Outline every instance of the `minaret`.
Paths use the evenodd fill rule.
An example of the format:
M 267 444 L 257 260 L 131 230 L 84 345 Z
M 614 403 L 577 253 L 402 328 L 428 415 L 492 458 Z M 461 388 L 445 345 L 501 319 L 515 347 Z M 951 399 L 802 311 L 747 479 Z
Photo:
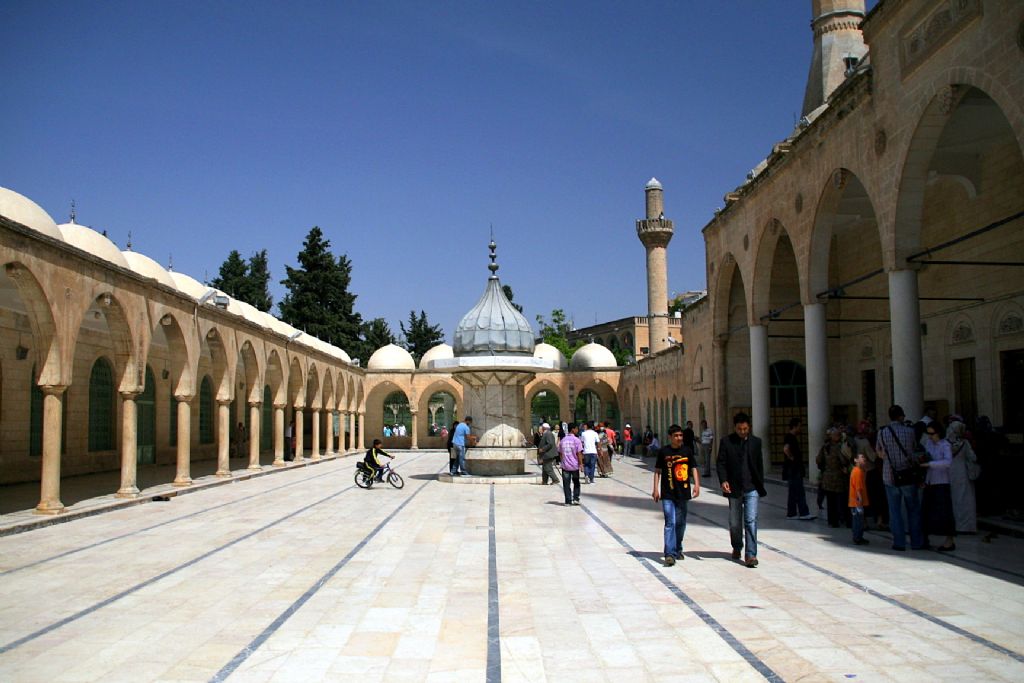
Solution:
M 673 222 L 664 218 L 663 189 L 661 183 L 654 177 L 645 186 L 646 200 L 646 219 L 636 221 L 637 234 L 646 249 L 649 329 L 649 350 L 652 355 L 669 347 L 666 247 L 673 236 Z
M 859 25 L 865 16 L 865 0 L 812 0 L 813 19 L 811 23 L 814 39 L 813 55 L 806 88 L 802 112 L 803 117 L 825 102 L 832 93 L 847 77 L 847 72 L 855 68 L 867 51 Z

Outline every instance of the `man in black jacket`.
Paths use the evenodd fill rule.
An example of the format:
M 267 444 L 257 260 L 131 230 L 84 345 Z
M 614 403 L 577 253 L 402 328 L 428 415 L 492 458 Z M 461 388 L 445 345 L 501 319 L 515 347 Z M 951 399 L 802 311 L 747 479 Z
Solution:
M 744 547 L 744 534 L 746 543 L 746 553 L 744 560 L 746 566 L 752 568 L 757 566 L 757 512 L 759 498 L 765 495 L 762 453 L 762 442 L 758 437 L 752 436 L 749 416 L 741 412 L 734 416 L 734 432 L 721 441 L 717 469 L 723 493 L 729 499 L 730 515 L 730 533 L 733 559 L 739 560 Z

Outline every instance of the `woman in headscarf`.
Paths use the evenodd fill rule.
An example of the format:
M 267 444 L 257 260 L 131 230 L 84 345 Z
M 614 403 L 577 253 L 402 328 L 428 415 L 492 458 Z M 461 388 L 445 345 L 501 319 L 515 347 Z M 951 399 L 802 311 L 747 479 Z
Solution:
M 849 490 L 849 477 L 852 460 L 852 453 L 850 448 L 844 441 L 842 430 L 833 426 L 827 432 L 827 440 L 817 455 L 816 463 L 822 473 L 820 485 L 825 494 L 827 502 L 827 519 L 830 527 L 837 528 L 843 523 L 850 527 L 848 500 L 843 497 Z
M 965 437 L 966 428 L 962 421 L 953 420 L 946 431 L 946 439 L 950 444 L 952 455 L 952 464 L 950 470 L 950 480 L 952 504 L 956 529 L 957 533 L 973 533 L 977 531 L 976 512 L 976 501 L 973 481 L 970 475 L 978 472 L 977 457 L 970 443 Z

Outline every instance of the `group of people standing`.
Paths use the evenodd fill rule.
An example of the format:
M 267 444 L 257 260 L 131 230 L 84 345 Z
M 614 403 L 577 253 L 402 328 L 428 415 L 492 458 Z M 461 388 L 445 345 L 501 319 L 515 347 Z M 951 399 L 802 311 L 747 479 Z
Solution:
M 565 505 L 579 504 L 580 484 L 594 484 L 595 477 L 608 477 L 613 473 L 612 458 L 615 451 L 616 433 L 606 422 L 596 425 L 592 422 L 582 423 L 583 431 L 579 431 L 581 426 L 575 422 L 565 425 L 564 430 L 560 429 L 557 438 L 549 423 L 545 422 L 540 425 L 536 441 L 539 462 L 542 466 L 542 485 L 555 485 L 560 481 L 556 468 L 557 462 L 562 472 L 561 480 L 565 495 Z

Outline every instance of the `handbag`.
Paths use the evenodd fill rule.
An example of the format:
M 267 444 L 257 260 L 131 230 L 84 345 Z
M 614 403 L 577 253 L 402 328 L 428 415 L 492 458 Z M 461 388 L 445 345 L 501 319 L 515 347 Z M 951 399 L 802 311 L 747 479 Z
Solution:
M 900 470 L 893 468 L 892 472 L 894 485 L 899 486 L 920 485 L 924 482 L 926 473 L 924 469 L 917 464 L 907 453 L 905 449 L 895 433 L 890 427 L 886 427 L 890 432 L 895 442 L 903 455 L 912 464 L 908 467 Z

